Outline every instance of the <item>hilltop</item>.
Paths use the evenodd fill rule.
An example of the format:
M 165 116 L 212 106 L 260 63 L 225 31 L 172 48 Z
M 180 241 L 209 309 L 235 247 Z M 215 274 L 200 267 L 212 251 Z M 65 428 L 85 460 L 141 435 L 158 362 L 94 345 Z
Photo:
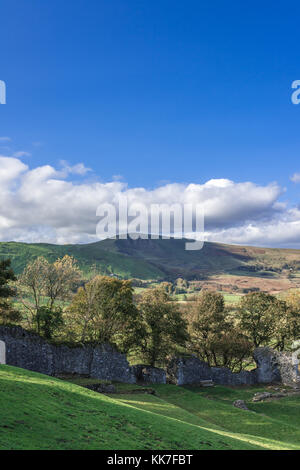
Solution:
M 71 255 L 78 260 L 79 267 L 86 277 L 94 267 L 97 272 L 104 274 L 115 274 L 124 278 L 137 278 L 147 280 L 174 280 L 180 277 L 190 280 L 211 281 L 223 284 L 229 276 L 234 285 L 236 278 L 246 281 L 250 278 L 250 284 L 258 281 L 258 286 L 271 283 L 273 290 L 281 290 L 281 285 L 286 289 L 293 287 L 298 287 L 300 264 L 300 250 L 264 248 L 205 242 L 203 249 L 198 251 L 185 251 L 186 240 L 182 239 L 147 239 L 132 240 L 110 239 L 88 244 L 66 245 L 40 244 L 32 244 L 12 242 L 0 242 L 0 259 L 10 257 L 12 261 L 12 266 L 17 274 L 21 273 L 27 263 L 39 256 L 43 256 L 52 262 L 66 254 Z

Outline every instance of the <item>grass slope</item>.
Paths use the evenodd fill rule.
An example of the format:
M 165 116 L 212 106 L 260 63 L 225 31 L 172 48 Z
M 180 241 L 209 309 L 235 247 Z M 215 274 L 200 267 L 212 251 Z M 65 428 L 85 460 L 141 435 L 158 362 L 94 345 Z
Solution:
M 297 411 L 291 400 L 282 405 L 284 411 L 269 410 L 276 418 L 241 411 L 232 407 L 232 396 L 223 399 L 218 396 L 222 390 L 219 386 L 213 390 L 216 395 L 213 399 L 198 391 L 172 386 L 155 386 L 158 396 L 143 394 L 106 396 L 91 391 L 74 384 L 9 366 L 0 366 L 0 449 L 186 449 L 299 449 L 299 424 L 296 419 L 289 424 L 289 413 Z M 125 391 L 129 391 L 131 386 L 121 385 Z
M 141 259 L 137 259 L 122 253 L 117 250 L 113 240 L 106 240 L 95 244 L 69 245 L 35 244 L 31 244 L 12 242 L 0 242 L 0 259 L 11 258 L 14 271 L 18 274 L 22 272 L 27 264 L 40 256 L 45 257 L 48 261 L 53 262 L 58 258 L 67 255 L 73 256 L 78 262 L 79 268 L 87 276 L 95 265 L 98 272 L 105 274 L 109 274 L 114 273 L 126 278 L 130 278 L 134 277 L 142 279 L 159 279 L 164 277 L 164 273 L 158 268 Z
M 50 262 L 66 254 L 74 256 L 77 260 L 82 271 L 87 275 L 94 264 L 101 273 L 114 273 L 124 277 L 135 277 L 143 279 L 175 279 L 180 276 L 190 280 L 225 273 L 242 276 L 250 275 L 270 278 L 278 276 L 276 269 L 289 269 L 290 265 L 299 270 L 300 264 L 300 250 L 290 250 L 235 246 L 206 242 L 202 250 L 190 251 L 185 250 L 185 240 L 172 239 L 144 240 L 123 240 L 117 239 L 115 240 L 106 240 L 89 244 L 73 245 L 30 244 L 11 242 L 0 242 L 0 259 L 10 257 L 16 273 L 21 273 L 27 263 L 39 256 L 45 256 Z

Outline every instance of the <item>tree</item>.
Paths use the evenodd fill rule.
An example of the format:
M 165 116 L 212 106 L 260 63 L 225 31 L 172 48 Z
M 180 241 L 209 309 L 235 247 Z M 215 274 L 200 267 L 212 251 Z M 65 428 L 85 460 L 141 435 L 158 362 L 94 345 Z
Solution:
M 295 291 L 291 291 L 285 296 L 285 300 L 277 300 L 274 304 L 274 347 L 282 352 L 288 346 L 290 347 L 295 340 L 299 339 L 300 335 L 300 293 L 296 289 Z
M 173 284 L 170 282 L 165 281 L 160 283 L 160 287 L 164 289 L 167 293 L 168 295 L 172 295 L 174 288 Z
M 130 281 L 113 278 L 105 276 L 97 276 L 82 287 L 79 288 L 68 310 L 68 322 L 73 332 L 76 339 L 82 342 L 91 341 L 97 343 L 113 343 L 119 346 L 123 351 L 127 351 L 131 345 L 134 339 L 134 335 L 138 324 L 138 313 L 133 301 L 133 289 Z
M 227 367 L 234 371 L 242 369 L 245 360 L 251 356 L 252 349 L 251 344 L 239 329 L 235 325 L 228 311 L 225 307 L 223 295 L 219 293 L 210 291 L 202 291 L 194 303 L 189 310 L 188 316 L 189 324 L 189 331 L 191 340 L 189 344 L 189 350 L 205 361 L 211 366 L 222 367 Z
M 210 350 L 213 360 L 211 365 L 219 367 L 226 367 L 235 372 L 239 372 L 243 369 L 245 365 L 251 362 L 253 350 L 253 346 L 252 344 L 243 333 L 232 324 L 231 330 L 224 332 L 220 335 L 211 336 L 210 341 L 205 347 Z
M 144 360 L 153 366 L 157 363 L 161 363 L 166 359 L 167 355 L 175 351 L 179 346 L 184 347 L 188 338 L 187 329 L 187 325 L 176 303 L 170 301 L 170 298 L 164 289 L 158 288 L 147 290 L 141 297 L 138 306 L 140 314 L 141 326 L 139 331 L 140 335 L 137 339 L 137 349 L 141 354 Z
M 55 331 L 64 324 L 62 314 L 62 310 L 60 307 L 56 307 L 56 308 L 52 306 L 52 308 L 45 306 L 43 306 L 38 309 L 36 316 L 36 320 L 39 326 L 40 331 L 46 339 L 51 339 Z
M 240 302 L 237 311 L 237 315 L 241 329 L 253 343 L 255 347 L 269 344 L 275 332 L 276 321 L 275 320 L 275 314 L 278 304 L 274 296 L 261 292 L 256 292 L 245 295 Z
M 285 296 L 285 299 L 286 303 L 296 311 L 300 311 L 300 290 L 298 289 L 291 289 L 293 290 L 289 290 Z
M 65 300 L 69 298 L 72 290 L 80 280 L 80 272 L 77 266 L 77 261 L 71 256 L 66 255 L 62 258 L 58 258 L 53 264 L 49 264 L 46 275 L 45 284 L 45 293 L 49 300 L 49 307 L 51 311 L 57 299 L 61 300 Z
M 1 260 L 0 263 L 0 298 L 4 298 L 6 299 L 15 295 L 15 289 L 12 288 L 9 283 L 16 280 L 15 274 L 14 273 L 11 267 L 11 262 L 10 258 L 5 260 Z
M 12 306 L 11 302 L 8 298 L 15 296 L 16 292 L 14 288 L 10 285 L 11 282 L 17 280 L 11 267 L 11 259 L 0 261 L 0 316 L 1 322 L 5 324 L 9 323 L 13 323 L 17 322 L 21 320 L 21 314 L 16 310 Z
M 175 293 L 177 294 L 186 293 L 186 292 L 188 288 L 188 283 L 185 279 L 179 278 L 175 281 Z
M 39 309 L 44 301 L 47 271 L 49 264 L 47 260 L 43 257 L 38 257 L 37 259 L 27 265 L 18 280 L 18 294 L 21 302 L 25 310 L 25 314 L 27 321 L 29 327 L 33 327 L 36 322 L 37 324 L 37 330 L 40 331 L 39 323 L 36 320 L 37 313 Z
M 30 327 L 36 326 L 38 333 L 41 333 L 40 317 L 38 313 L 42 307 L 47 307 L 48 313 L 55 312 L 57 301 L 63 301 L 71 297 L 72 290 L 78 282 L 80 278 L 80 273 L 75 260 L 71 257 L 67 255 L 52 264 L 47 261 L 44 257 L 39 257 L 27 265 L 18 281 L 20 299 L 27 313 L 27 320 Z

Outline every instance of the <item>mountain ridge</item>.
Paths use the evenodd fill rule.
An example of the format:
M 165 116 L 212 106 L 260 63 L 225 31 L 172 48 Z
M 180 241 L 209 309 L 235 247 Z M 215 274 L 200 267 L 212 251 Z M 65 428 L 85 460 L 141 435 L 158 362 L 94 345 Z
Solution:
M 43 256 L 51 262 L 65 255 L 73 256 L 77 261 L 82 272 L 86 275 L 93 269 L 102 274 L 115 274 L 124 278 L 136 278 L 148 280 L 174 280 L 179 277 L 183 277 L 187 279 L 202 279 L 219 274 L 240 275 L 254 275 L 266 277 L 292 273 L 297 273 L 300 269 L 300 250 L 294 249 L 269 248 L 237 245 L 230 245 L 212 242 L 205 242 L 202 250 L 189 251 L 185 250 L 186 239 L 160 239 L 111 239 L 85 244 L 73 244 L 59 245 L 44 243 L 0 242 L 0 259 L 11 258 L 13 267 L 16 273 L 20 274 L 28 262 L 32 261 L 39 256 Z

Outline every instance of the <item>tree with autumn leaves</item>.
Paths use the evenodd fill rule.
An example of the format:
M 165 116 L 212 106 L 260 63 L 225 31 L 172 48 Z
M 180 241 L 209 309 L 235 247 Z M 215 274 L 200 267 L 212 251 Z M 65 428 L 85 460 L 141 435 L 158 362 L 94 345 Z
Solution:
M 44 335 L 47 339 L 51 339 L 54 333 L 63 326 L 63 311 L 62 306 L 63 302 L 70 300 L 72 296 L 72 291 L 78 284 L 80 280 L 80 272 L 76 261 L 71 257 L 67 255 L 51 264 L 45 257 L 39 257 L 27 265 L 23 272 L 18 278 L 17 283 L 18 297 L 23 308 L 24 320 L 27 325 L 30 329 L 36 329 L 38 333 Z

